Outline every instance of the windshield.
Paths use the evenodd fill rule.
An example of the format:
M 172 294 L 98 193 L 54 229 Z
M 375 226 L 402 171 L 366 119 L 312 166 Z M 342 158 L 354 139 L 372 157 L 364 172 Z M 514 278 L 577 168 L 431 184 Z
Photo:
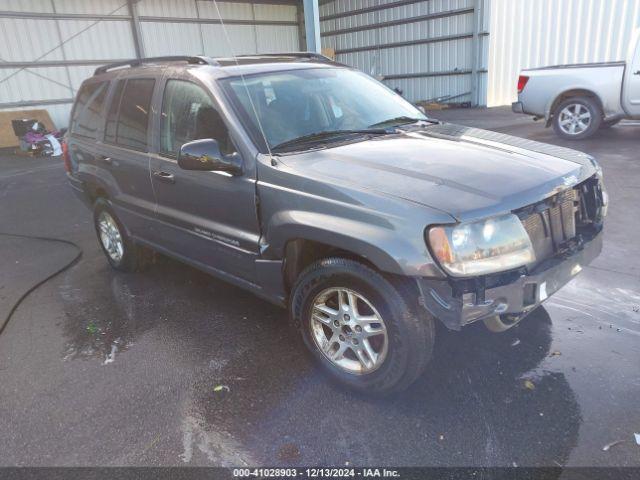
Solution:
M 334 132 L 364 130 L 380 125 L 389 126 L 398 125 L 426 119 L 425 115 L 404 99 L 377 81 L 358 71 L 342 68 L 318 68 L 251 75 L 244 78 L 231 78 L 222 81 L 226 91 L 232 98 L 258 139 L 259 129 L 255 118 L 257 114 L 270 148 L 298 138 L 324 132 Z M 253 102 L 253 107 L 249 99 L 249 94 Z

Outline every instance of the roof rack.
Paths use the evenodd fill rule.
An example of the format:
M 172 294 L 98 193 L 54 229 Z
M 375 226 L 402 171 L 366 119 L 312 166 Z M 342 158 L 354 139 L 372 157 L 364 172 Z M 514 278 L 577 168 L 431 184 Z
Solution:
M 240 58 L 265 57 L 275 57 L 273 58 L 288 57 L 302 58 L 313 59 L 328 62 L 333 62 L 335 61 L 326 56 L 319 53 L 306 51 L 308 52 L 293 52 L 271 53 L 262 53 L 242 55 L 236 56 Z
M 99 75 L 107 72 L 115 68 L 127 66 L 132 67 L 136 67 L 145 64 L 162 63 L 176 61 L 184 61 L 189 64 L 210 65 L 219 65 L 217 61 L 209 57 L 201 56 L 160 56 L 158 57 L 152 57 L 127 60 L 112 63 L 99 67 L 94 71 L 94 75 Z

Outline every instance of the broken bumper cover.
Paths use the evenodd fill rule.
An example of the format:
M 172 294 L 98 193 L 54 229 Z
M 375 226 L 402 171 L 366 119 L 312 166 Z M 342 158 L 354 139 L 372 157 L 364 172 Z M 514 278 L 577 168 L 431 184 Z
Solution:
M 439 319 L 450 329 L 459 330 L 462 326 L 480 320 L 498 315 L 507 315 L 519 320 L 532 311 L 574 277 L 598 256 L 602 248 L 603 235 L 601 231 L 570 256 L 551 259 L 543 263 L 529 274 L 504 274 L 505 280 L 494 287 L 486 287 L 478 280 L 475 291 L 456 294 L 454 285 L 447 281 L 423 278 L 417 280 L 421 296 L 420 303 L 434 316 Z

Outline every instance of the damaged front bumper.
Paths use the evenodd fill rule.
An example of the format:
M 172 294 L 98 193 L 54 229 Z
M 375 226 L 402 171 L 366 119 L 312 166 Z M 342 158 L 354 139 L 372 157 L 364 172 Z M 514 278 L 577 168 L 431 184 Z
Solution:
M 518 271 L 468 280 L 462 283 L 451 280 L 439 280 L 419 277 L 417 281 L 421 296 L 420 301 L 430 314 L 438 318 L 450 329 L 458 330 L 463 326 L 476 321 L 498 316 L 509 319 L 513 323 L 519 321 L 567 283 L 598 256 L 602 248 L 603 235 L 601 231 L 582 245 L 581 249 L 571 254 L 549 259 L 530 272 Z

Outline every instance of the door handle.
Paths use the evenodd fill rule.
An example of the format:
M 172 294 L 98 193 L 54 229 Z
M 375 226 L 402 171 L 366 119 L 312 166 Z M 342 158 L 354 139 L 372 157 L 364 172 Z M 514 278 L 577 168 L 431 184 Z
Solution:
M 168 172 L 162 171 L 156 171 L 152 173 L 158 180 L 167 183 L 174 184 L 175 182 L 175 176 L 172 174 Z
M 109 165 L 112 165 L 113 163 L 113 159 L 110 157 L 106 156 L 102 156 L 101 155 L 100 160 Z
M 636 71 L 632 74 L 635 75 L 640 75 L 640 70 Z

